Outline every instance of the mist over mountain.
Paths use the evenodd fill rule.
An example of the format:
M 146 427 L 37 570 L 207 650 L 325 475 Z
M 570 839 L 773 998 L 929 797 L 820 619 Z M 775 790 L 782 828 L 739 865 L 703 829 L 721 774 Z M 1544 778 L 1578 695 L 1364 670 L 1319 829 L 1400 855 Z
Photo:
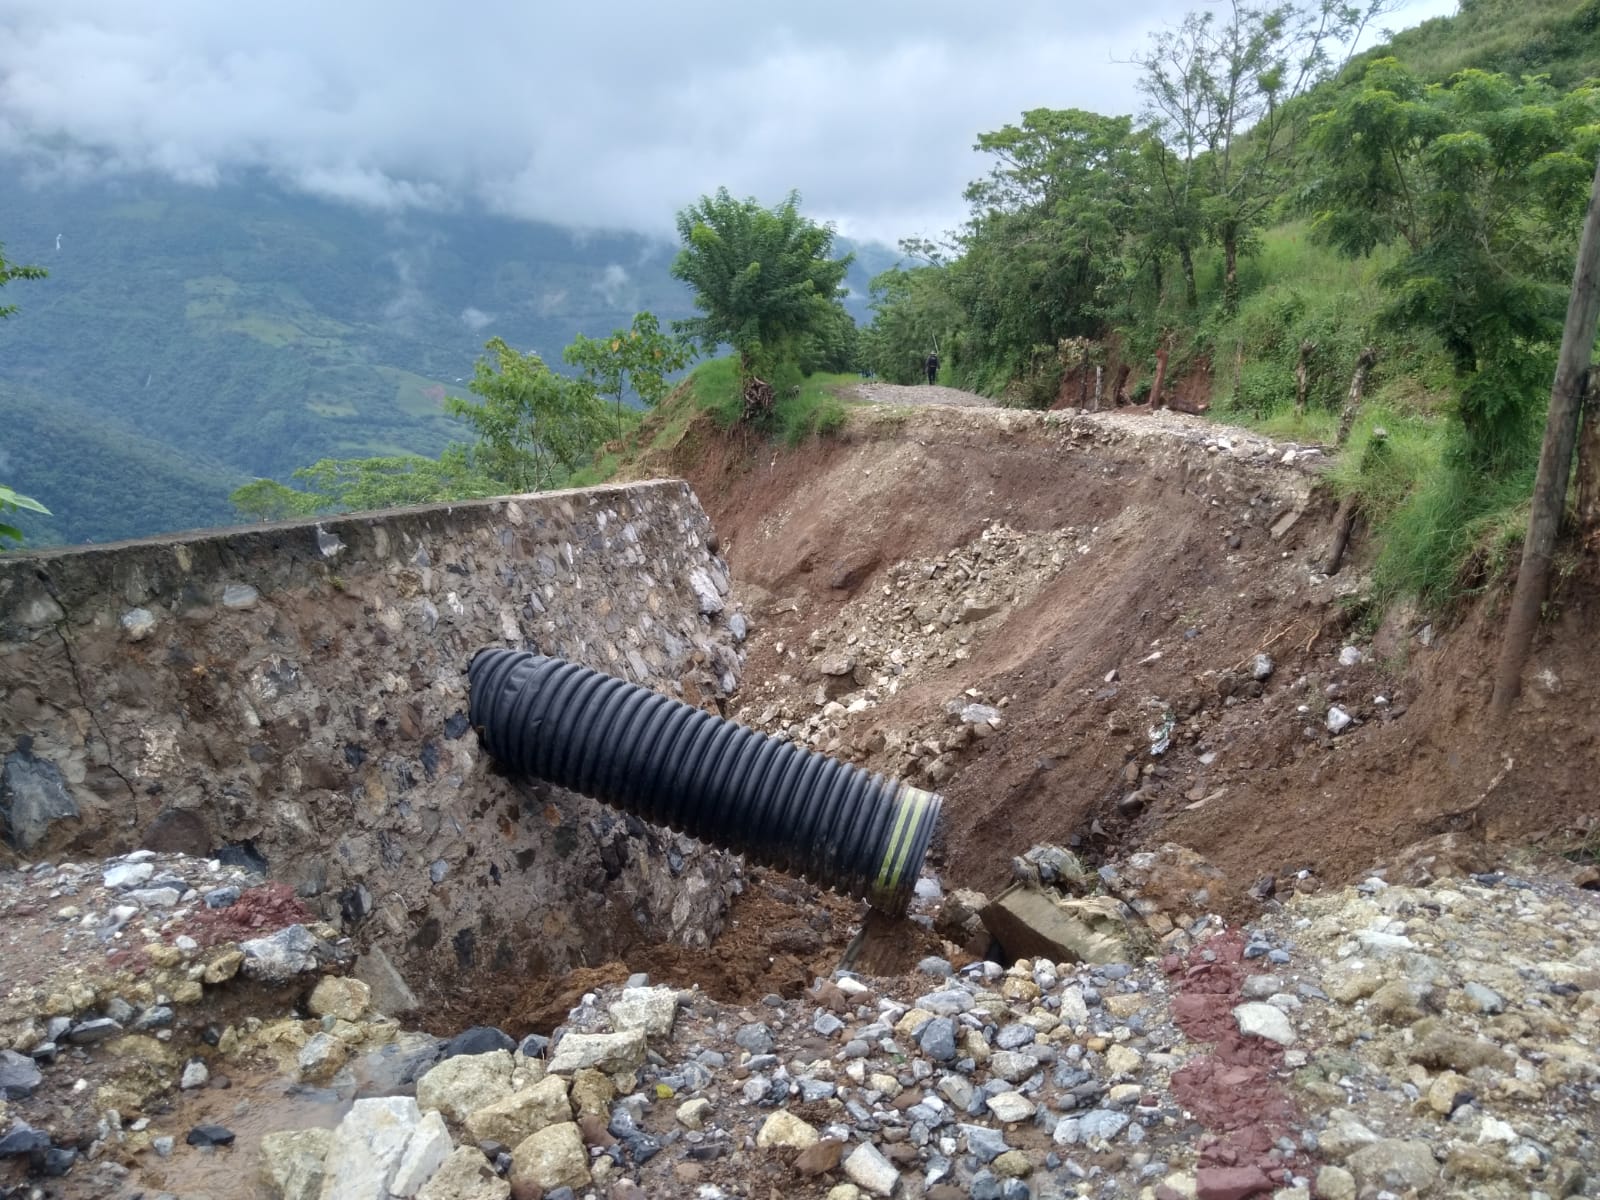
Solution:
M 494 335 L 559 367 L 562 348 L 578 333 L 601 336 L 648 308 L 666 322 L 692 313 L 690 291 L 668 274 L 676 243 L 635 233 L 595 233 L 490 214 L 477 207 L 386 215 L 285 190 L 258 172 L 212 187 L 188 186 L 151 175 L 34 188 L 0 169 L 0 206 L 7 259 L 45 266 L 50 277 L 7 290 L 23 311 L 0 327 L 0 421 L 4 421 L 7 483 L 51 507 L 54 516 L 25 521 L 31 543 L 99 541 L 234 520 L 226 493 L 251 477 L 281 477 L 320 458 L 401 453 L 437 454 L 450 440 L 471 440 L 441 406 L 447 392 L 460 394 L 485 341 Z M 852 312 L 863 318 L 869 278 L 897 258 L 884 247 L 865 246 L 848 280 Z

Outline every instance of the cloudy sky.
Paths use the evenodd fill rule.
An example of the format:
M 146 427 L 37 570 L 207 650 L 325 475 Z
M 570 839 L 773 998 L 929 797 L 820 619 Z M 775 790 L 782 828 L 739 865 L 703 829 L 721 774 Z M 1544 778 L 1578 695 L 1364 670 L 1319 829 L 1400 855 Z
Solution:
M 808 212 L 837 221 L 845 233 L 887 239 L 948 229 L 962 216 L 961 188 L 984 170 L 973 137 L 1037 106 L 1135 111 L 1135 70 L 1124 63 L 1159 28 L 1208 0 L 919 0 L 823 0 L 781 5 L 765 0 L 621 0 L 581 4 L 518 0 L 2 0 L 0 24 L 0 153 L 35 174 L 152 170 L 204 185 L 242 168 L 267 168 L 291 187 L 387 210 L 478 200 L 499 211 L 580 226 L 668 232 L 675 209 L 720 185 L 770 203 L 797 187 Z M 1456 10 L 1456 0 L 1410 0 L 1380 24 L 1397 29 Z

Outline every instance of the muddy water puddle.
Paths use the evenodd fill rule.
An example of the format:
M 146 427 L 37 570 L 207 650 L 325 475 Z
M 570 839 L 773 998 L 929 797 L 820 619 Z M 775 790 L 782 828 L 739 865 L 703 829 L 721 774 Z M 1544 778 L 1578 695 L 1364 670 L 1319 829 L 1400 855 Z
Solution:
M 123 1182 L 122 1197 L 168 1192 L 183 1200 L 266 1200 L 271 1195 L 260 1178 L 260 1141 L 265 1134 L 287 1130 L 335 1127 L 354 1102 L 347 1088 L 339 1094 L 329 1089 L 309 1089 L 288 1083 L 283 1077 L 235 1075 L 229 1089 L 208 1088 L 184 1094 L 171 1111 L 152 1119 L 150 1131 L 172 1136 L 176 1142 L 169 1157 L 159 1157 L 152 1148 L 137 1156 L 137 1167 Z M 231 1146 L 209 1147 L 187 1145 L 185 1140 L 190 1130 L 200 1125 L 220 1125 L 235 1133 Z M 62 1195 L 69 1197 L 105 1197 L 105 1190 L 72 1191 L 70 1187 Z M 85 1171 L 81 1183 L 91 1184 L 90 1172 Z M 77 1182 L 70 1175 L 65 1183 Z

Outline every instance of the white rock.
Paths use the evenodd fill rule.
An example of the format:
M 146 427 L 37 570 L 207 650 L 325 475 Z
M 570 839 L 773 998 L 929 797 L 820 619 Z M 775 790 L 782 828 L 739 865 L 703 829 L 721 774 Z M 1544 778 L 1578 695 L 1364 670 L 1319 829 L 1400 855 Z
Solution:
M 410 1199 L 427 1183 L 449 1155 L 453 1147 L 452 1139 L 443 1119 L 436 1110 L 423 1116 L 406 1146 L 389 1186 L 392 1196 Z
M 1330 732 L 1338 734 L 1345 730 L 1353 721 L 1352 716 L 1342 707 L 1336 705 L 1329 708 L 1326 719 L 1326 725 Z
M 1285 1046 L 1293 1044 L 1296 1034 L 1287 1016 L 1280 1009 L 1269 1004 L 1252 1002 L 1239 1005 L 1232 1010 L 1242 1035 L 1261 1037 Z
M 324 1166 L 325 1177 L 319 1200 L 371 1200 L 386 1194 L 408 1143 L 422 1116 L 416 1101 L 409 1097 L 387 1097 L 357 1100 L 336 1129 Z
M 180 1090 L 191 1090 L 205 1086 L 209 1079 L 209 1070 L 203 1061 L 196 1059 L 186 1064 L 180 1080 Z
M 1358 647 L 1347 645 L 1342 648 L 1338 657 L 1339 665 L 1346 667 L 1351 667 L 1360 663 L 1362 659 L 1362 654 Z
M 1020 1093 L 1009 1090 L 990 1097 L 987 1102 L 988 1109 L 1001 1123 L 1013 1123 L 1027 1120 L 1033 1116 L 1037 1108 L 1035 1104 Z
M 153 876 L 155 869 L 154 865 L 148 862 L 122 863 L 106 869 L 103 873 L 103 883 L 105 887 L 113 889 L 134 887 L 147 881 Z
M 1509 1123 L 1489 1116 L 1485 1116 L 1480 1127 L 1477 1140 L 1479 1144 L 1490 1144 L 1499 1143 L 1510 1145 L 1519 1140 L 1515 1130 Z
M 137 642 L 143 640 L 154 631 L 156 624 L 155 618 L 149 610 L 142 608 L 135 608 L 124 613 L 120 619 L 121 625 L 129 641 Z
M 871 1142 L 860 1144 L 843 1162 L 844 1173 L 855 1184 L 873 1195 L 888 1196 L 892 1195 L 899 1181 L 900 1173 L 877 1149 Z
M 254 608 L 259 598 L 259 591 L 253 585 L 238 583 L 228 583 L 224 588 L 222 599 L 223 606 L 230 609 L 243 610 Z
M 676 989 L 668 987 L 624 988 L 620 998 L 608 1006 L 615 1028 L 623 1032 L 636 1029 L 642 1030 L 648 1037 L 669 1037 L 675 1021 L 678 1005 Z
M 611 1034 L 569 1034 L 562 1038 L 547 1066 L 550 1073 L 571 1073 L 590 1067 L 612 1074 L 634 1071 L 645 1061 L 646 1039 L 642 1028 Z

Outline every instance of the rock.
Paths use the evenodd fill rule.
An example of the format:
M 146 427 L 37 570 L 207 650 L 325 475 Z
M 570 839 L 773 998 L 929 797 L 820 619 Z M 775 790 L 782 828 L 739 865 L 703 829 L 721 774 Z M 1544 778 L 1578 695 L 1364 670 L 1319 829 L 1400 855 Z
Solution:
M 1494 1043 L 1453 1032 L 1425 1020 L 1412 1027 L 1419 1041 L 1404 1053 L 1410 1060 L 1434 1070 L 1451 1069 L 1466 1074 L 1479 1067 L 1490 1067 L 1501 1070 L 1509 1069 L 1509 1061 L 1505 1051 Z
M 72 1027 L 66 1038 L 68 1042 L 77 1045 L 85 1045 L 97 1043 L 120 1035 L 123 1031 L 121 1024 L 109 1018 L 102 1017 L 81 1022 Z
M 133 888 L 150 880 L 156 871 L 154 865 L 149 862 L 118 863 L 106 869 L 102 876 L 104 886 L 109 889 L 117 890 Z
M 135 607 L 123 613 L 119 622 L 130 642 L 139 642 L 148 637 L 155 630 L 156 620 L 150 610 L 140 607 Z
M 348 1049 L 343 1042 L 326 1032 L 319 1032 L 310 1038 L 297 1054 L 297 1066 L 301 1080 L 310 1083 L 326 1083 L 343 1066 L 348 1055 Z
M 1275 664 L 1271 655 L 1264 653 L 1258 653 L 1253 657 L 1251 666 L 1252 676 L 1255 680 L 1264 682 L 1270 679 L 1275 669 Z
M 192 1090 L 205 1086 L 210 1077 L 210 1072 L 205 1062 L 200 1059 L 192 1059 L 186 1064 L 181 1076 L 179 1085 L 181 1090 Z
M 324 1164 L 325 1180 L 319 1200 L 368 1200 L 386 1195 L 410 1139 L 422 1118 L 417 1101 L 409 1097 L 387 1097 L 357 1100 L 335 1130 Z
M 821 1138 L 818 1131 L 811 1125 L 787 1111 L 780 1109 L 767 1117 L 756 1137 L 756 1143 L 759 1148 L 784 1148 L 804 1150 L 817 1144 Z
M 240 949 L 228 949 L 214 957 L 203 967 L 202 978 L 205 983 L 215 985 L 233 978 L 241 970 L 246 957 Z
M 1092 1144 L 1095 1139 L 1111 1142 L 1130 1124 L 1130 1117 L 1125 1113 L 1103 1108 L 1091 1110 L 1078 1119 L 1079 1138 L 1084 1142 Z
M 1032 1163 L 1026 1154 L 1018 1150 L 1009 1150 L 997 1156 L 989 1166 L 993 1173 L 1003 1179 L 1024 1179 L 1032 1172 Z
M 795 1159 L 793 1165 L 797 1173 L 804 1177 L 814 1177 L 837 1169 L 841 1161 L 845 1142 L 837 1137 L 824 1138 L 803 1150 Z
M 202 1147 L 227 1146 L 234 1142 L 236 1135 L 230 1128 L 216 1124 L 201 1124 L 192 1128 L 186 1136 L 186 1143 L 193 1146 Z
M 1196 1200 L 1244 1200 L 1248 1197 L 1271 1192 L 1274 1186 L 1272 1181 L 1259 1167 L 1253 1165 L 1241 1167 L 1201 1167 L 1196 1172 Z
M 333 1141 L 333 1131 L 326 1129 L 307 1129 L 267 1133 L 260 1139 L 259 1164 L 262 1180 L 274 1196 L 286 1200 L 318 1200 L 324 1180 L 323 1162 Z
M 1346 710 L 1336 705 L 1329 707 L 1326 718 L 1326 725 L 1329 731 L 1336 735 L 1342 732 L 1351 725 L 1353 718 Z
M 259 591 L 253 585 L 234 582 L 225 585 L 222 596 L 222 603 L 224 607 L 237 610 L 247 610 L 255 607 L 259 599 Z
M 464 1124 L 470 1115 L 511 1095 L 512 1056 L 502 1048 L 486 1054 L 462 1055 L 446 1059 L 430 1069 L 417 1080 L 416 1102 L 422 1110 L 438 1110 L 449 1120 Z
M 314 989 L 308 1001 L 308 1008 L 311 1014 L 318 1017 L 329 1016 L 352 1022 L 359 1020 L 369 1008 L 371 988 L 359 979 L 333 976 L 324 976 Z
M 712 1112 L 712 1104 L 703 1097 L 698 1097 L 682 1103 L 676 1110 L 675 1115 L 676 1120 L 687 1129 L 698 1131 L 703 1129 L 706 1121 Z
M 1352 645 L 1346 645 L 1339 651 L 1338 660 L 1341 667 L 1352 667 L 1358 665 L 1362 659 L 1362 654 L 1359 648 Z
M 669 987 L 632 987 L 624 989 L 620 998 L 607 1007 L 617 1031 L 642 1030 L 647 1037 L 669 1038 L 675 1021 L 678 1005 L 677 991 Z
M 1353 1174 L 1358 1185 L 1401 1192 L 1408 1191 L 1427 1193 L 1439 1180 L 1439 1168 L 1428 1143 L 1414 1140 L 1384 1139 L 1356 1151 L 1348 1157 L 1346 1165 Z
M 0 1100 L 20 1100 L 29 1097 L 42 1083 L 42 1075 L 33 1060 L 10 1049 L 0 1050 Z
M 415 1200 L 510 1200 L 511 1185 L 496 1174 L 493 1167 L 481 1152 L 474 1147 L 462 1146 L 452 1151 L 429 1180 L 416 1194 Z
M 355 976 L 368 984 L 371 989 L 370 1003 L 374 1010 L 387 1015 L 396 1016 L 413 1011 L 421 1005 L 418 999 L 381 947 L 374 946 L 357 958 L 354 968 Z
M 50 1147 L 51 1139 L 48 1133 L 34 1128 L 20 1121 L 0 1139 L 0 1158 L 27 1156 L 36 1151 L 42 1152 Z
M 934 1062 L 947 1062 L 956 1058 L 955 1027 L 953 1021 L 947 1017 L 937 1017 L 927 1022 L 917 1037 L 918 1044 L 924 1054 Z
M 412 1133 L 388 1186 L 392 1196 L 408 1199 L 415 1196 L 441 1166 L 452 1151 L 452 1140 L 443 1119 L 435 1110 L 423 1116 Z
M 220 909 L 230 907 L 240 899 L 241 889 L 235 885 L 226 885 L 206 891 L 203 896 L 204 903 L 207 909 Z
M 616 1098 L 617 1090 L 611 1079 L 600 1071 L 591 1068 L 577 1072 L 573 1075 L 570 1090 L 570 1101 L 573 1108 L 579 1114 L 605 1115 L 609 1113 L 612 1101 Z
M 1315 1183 L 1315 1193 L 1319 1200 L 1356 1200 L 1358 1192 L 1355 1177 L 1345 1168 L 1337 1166 L 1324 1166 L 1317 1173 Z
M 1467 982 L 1462 990 L 1478 1010 L 1486 1014 L 1497 1014 L 1505 1011 L 1505 1001 L 1497 991 L 1476 982 Z
M 734 1043 L 754 1055 L 770 1054 L 775 1046 L 774 1036 L 770 1028 L 764 1023 L 750 1023 L 742 1026 L 735 1032 Z
M 1027 1120 L 1033 1116 L 1038 1106 L 1019 1092 L 1009 1091 L 990 1097 L 987 1101 L 987 1107 L 997 1120 L 1008 1124 Z
M 1284 1046 L 1292 1045 L 1296 1039 L 1294 1028 L 1286 1015 L 1278 1008 L 1270 1004 L 1253 1002 L 1235 1006 L 1233 1013 L 1241 1033 L 1246 1036 L 1260 1037 Z
M 586 1151 L 576 1124 L 568 1122 L 550 1126 L 529 1136 L 513 1150 L 510 1180 L 513 1189 L 535 1186 L 548 1192 L 562 1186 L 577 1190 L 588 1186 L 591 1180 Z
M 126 900 L 143 908 L 170 908 L 177 905 L 181 897 L 179 890 L 170 886 L 144 889 L 134 889 L 126 891 L 124 896 Z
M 843 1162 L 843 1170 L 849 1180 L 865 1191 L 878 1196 L 891 1196 L 899 1182 L 900 1173 L 871 1142 L 863 1142 Z
M 6 755 L 0 769 L 0 834 L 17 851 L 25 853 L 43 841 L 51 824 L 59 820 L 76 818 L 81 814 L 55 762 L 33 755 L 29 749 L 20 748 L 20 739 L 19 748 Z
M 572 1122 L 573 1116 L 566 1081 L 551 1074 L 536 1084 L 474 1111 L 465 1120 L 466 1129 L 476 1141 L 495 1141 L 507 1146 L 515 1146 L 534 1133 L 551 1125 Z
M 288 983 L 294 976 L 317 969 L 319 941 L 303 924 L 293 924 L 264 937 L 239 942 L 238 948 L 245 955 L 240 969 L 246 978 L 274 985 Z
M 1132 956 L 1127 943 L 1127 925 L 1120 902 L 1106 895 L 1076 900 L 1062 900 L 1028 884 L 1013 884 L 981 911 L 982 922 L 1012 957 L 1044 957 L 1059 962 L 1084 962 L 1094 964 L 1128 962 Z
M 517 1042 L 498 1028 L 487 1026 L 474 1026 L 446 1041 L 441 1050 L 441 1060 L 461 1056 L 479 1056 L 502 1050 L 508 1052 L 515 1050 Z
M 570 1033 L 561 1040 L 547 1066 L 551 1073 L 568 1073 L 594 1066 L 612 1075 L 632 1073 L 645 1061 L 646 1041 L 643 1029 L 610 1034 L 582 1034 Z
M 442 1045 L 440 1040 L 424 1033 L 407 1031 L 398 1033 L 392 1041 L 374 1048 L 353 1061 L 351 1067 L 360 1094 L 391 1094 L 409 1084 L 413 1084 L 437 1062 Z

